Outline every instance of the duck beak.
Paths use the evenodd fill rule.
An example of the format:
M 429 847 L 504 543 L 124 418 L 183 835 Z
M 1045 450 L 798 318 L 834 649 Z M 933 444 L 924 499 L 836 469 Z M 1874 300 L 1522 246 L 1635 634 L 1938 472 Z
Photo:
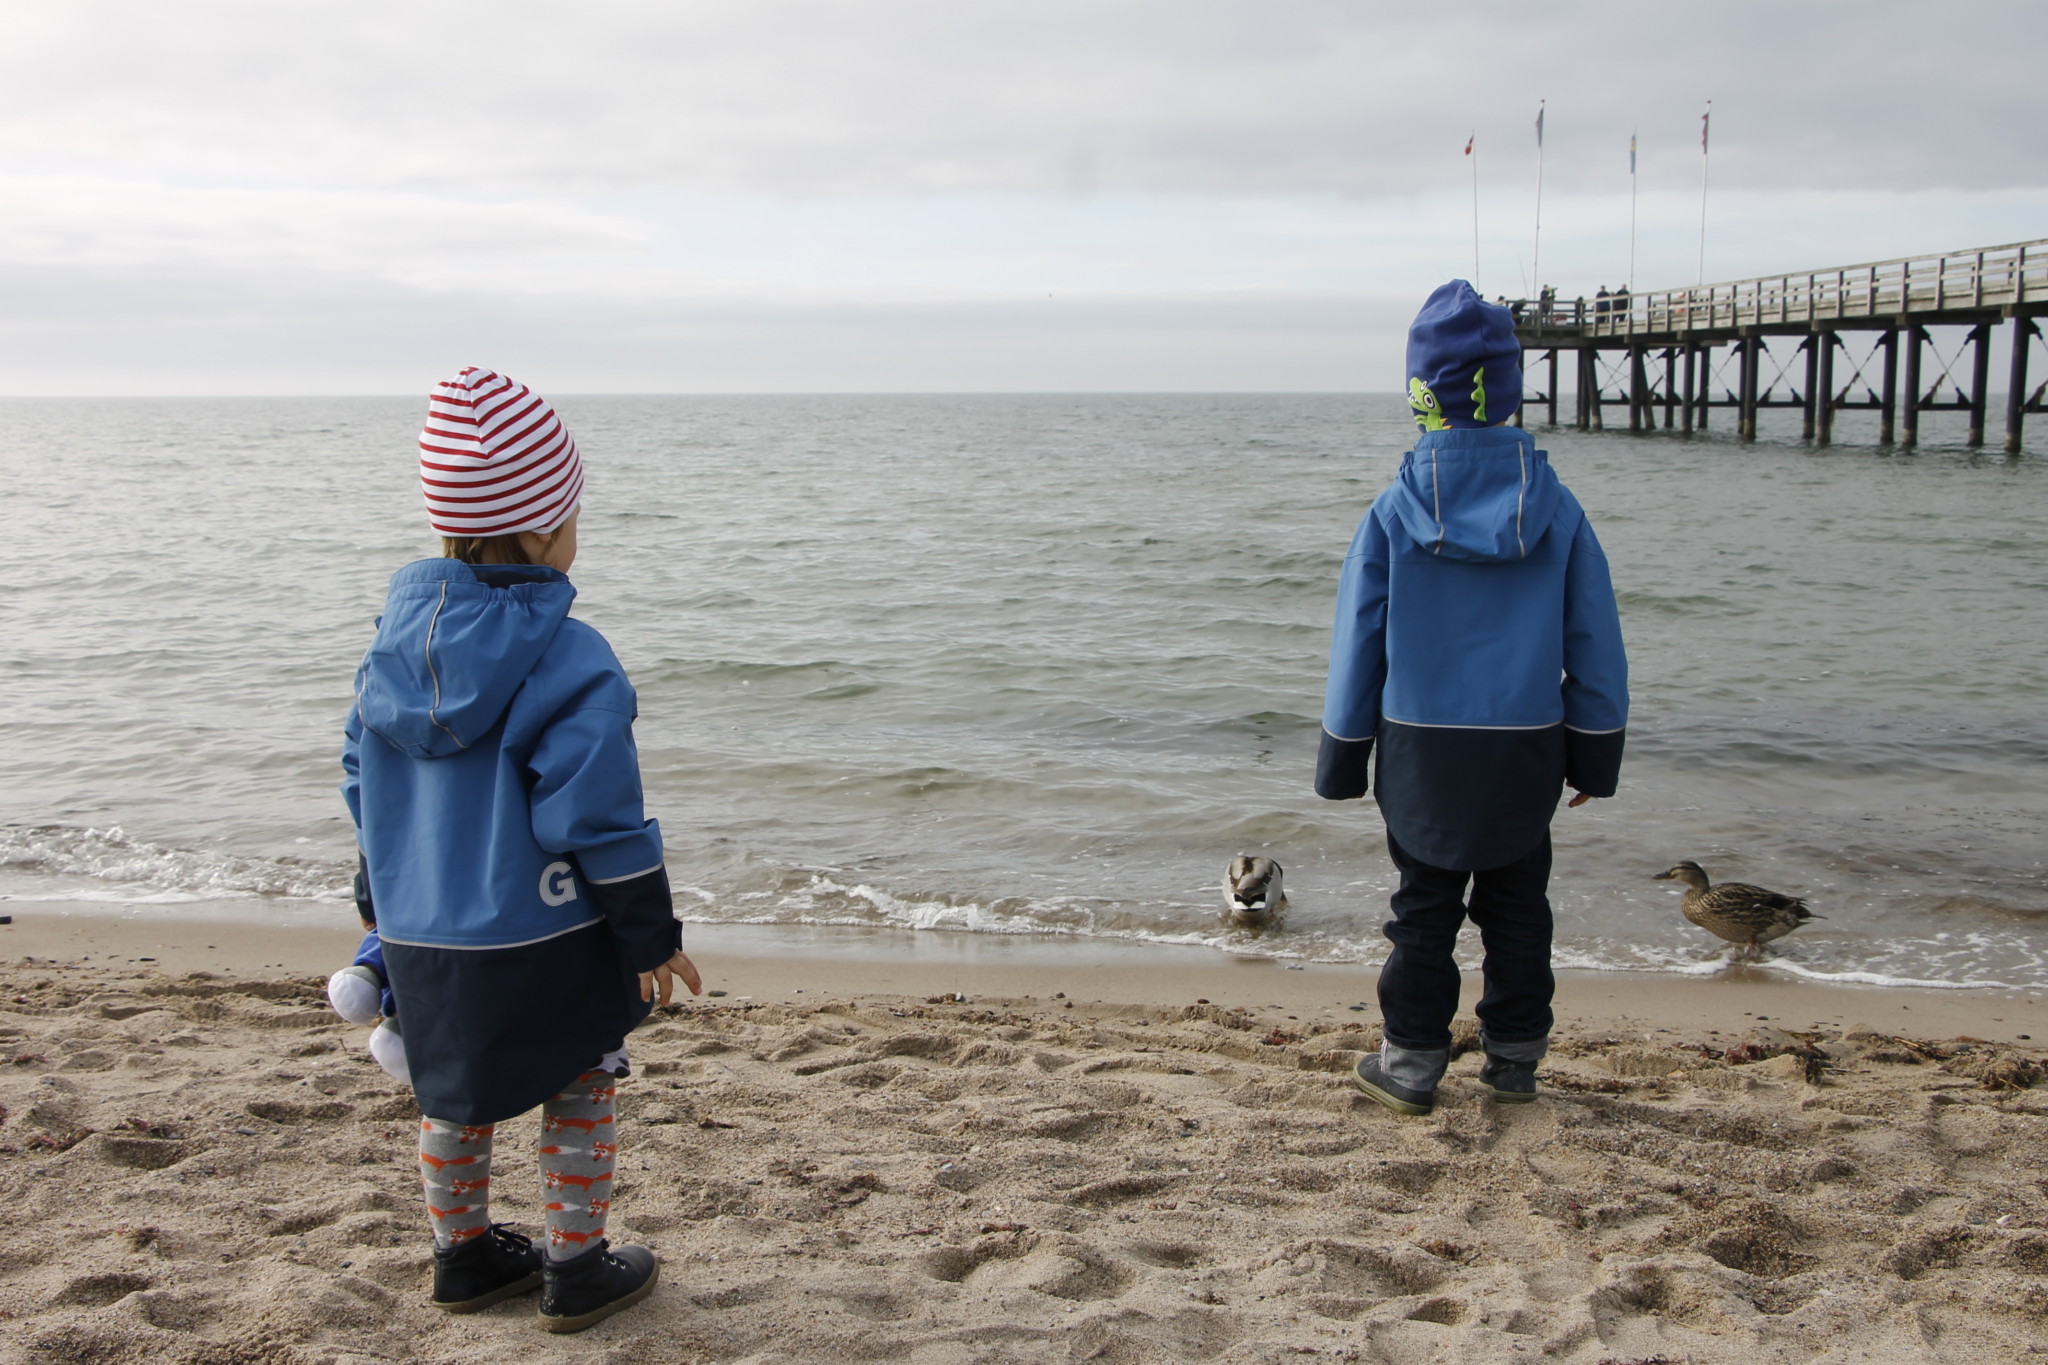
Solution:
M 1654 874 L 1651 879 L 1658 880 L 1667 880 L 1672 879 L 1672 873 L 1668 871 L 1662 873 Z

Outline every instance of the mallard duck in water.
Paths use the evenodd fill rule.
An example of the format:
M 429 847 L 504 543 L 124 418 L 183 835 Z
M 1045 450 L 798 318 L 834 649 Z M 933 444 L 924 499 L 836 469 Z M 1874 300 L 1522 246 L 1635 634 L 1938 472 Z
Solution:
M 1707 874 L 1696 862 L 1684 861 L 1653 877 L 1660 880 L 1680 880 L 1689 886 L 1682 899 L 1682 912 L 1689 921 L 1732 943 L 1743 945 L 1752 956 L 1761 956 L 1761 944 L 1783 937 L 1814 917 L 1803 900 L 1745 883 L 1710 884 Z
M 1234 924 L 1252 928 L 1264 928 L 1272 925 L 1289 904 L 1283 889 L 1283 870 L 1277 862 L 1267 857 L 1239 854 L 1228 866 L 1224 879 L 1226 917 Z

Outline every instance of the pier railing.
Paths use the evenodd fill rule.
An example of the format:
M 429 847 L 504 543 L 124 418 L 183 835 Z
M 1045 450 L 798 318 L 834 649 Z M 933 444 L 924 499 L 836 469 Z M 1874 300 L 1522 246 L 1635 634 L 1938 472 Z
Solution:
M 1911 257 L 1819 271 L 1769 276 L 1720 284 L 1588 300 L 1524 301 L 1516 307 L 1521 325 L 1545 332 L 1573 332 L 1586 337 L 1668 336 L 1679 333 L 1763 326 L 1845 322 L 1868 317 L 1883 326 L 1896 319 L 1982 310 L 2004 310 L 2048 302 L 2048 239 L 1944 255 Z

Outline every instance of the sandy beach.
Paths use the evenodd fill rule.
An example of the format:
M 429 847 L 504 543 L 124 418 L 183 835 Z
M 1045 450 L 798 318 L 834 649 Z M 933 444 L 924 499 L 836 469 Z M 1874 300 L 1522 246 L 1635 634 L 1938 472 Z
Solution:
M 2048 1102 L 2041 1091 L 2048 1013 L 2039 995 L 1817 987 L 1742 968 L 1712 979 L 1576 973 L 1560 982 L 1558 1041 L 1535 1106 L 1498 1107 L 1471 1083 L 1478 1057 L 1460 1057 L 1429 1119 L 1395 1119 L 1351 1091 L 1348 1065 L 1378 1039 L 1370 970 L 1049 945 L 959 949 L 960 936 L 689 932 L 713 996 L 661 1011 L 633 1038 L 613 1235 L 660 1251 L 663 1283 L 649 1302 L 572 1339 L 545 1337 L 520 1299 L 468 1318 L 434 1312 L 414 1164 L 413 1105 L 324 1004 L 323 978 L 354 946 L 344 908 L 332 926 L 266 927 L 249 919 L 8 900 L 0 950 L 0 1182 L 17 1231 L 0 1259 L 0 1358 L 30 1362 L 686 1361 L 696 1363 L 1358 1360 L 1389 1362 L 1987 1362 L 2048 1355 Z M 496 1215 L 537 1227 L 529 1118 L 500 1128 Z

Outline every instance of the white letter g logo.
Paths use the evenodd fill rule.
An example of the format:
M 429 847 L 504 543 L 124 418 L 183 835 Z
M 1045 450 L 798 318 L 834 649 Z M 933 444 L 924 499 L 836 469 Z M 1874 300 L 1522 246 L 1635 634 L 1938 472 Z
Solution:
M 539 896 L 547 906 L 559 906 L 577 899 L 578 894 L 572 870 L 568 862 L 558 861 L 550 864 L 542 870 L 539 886 Z

